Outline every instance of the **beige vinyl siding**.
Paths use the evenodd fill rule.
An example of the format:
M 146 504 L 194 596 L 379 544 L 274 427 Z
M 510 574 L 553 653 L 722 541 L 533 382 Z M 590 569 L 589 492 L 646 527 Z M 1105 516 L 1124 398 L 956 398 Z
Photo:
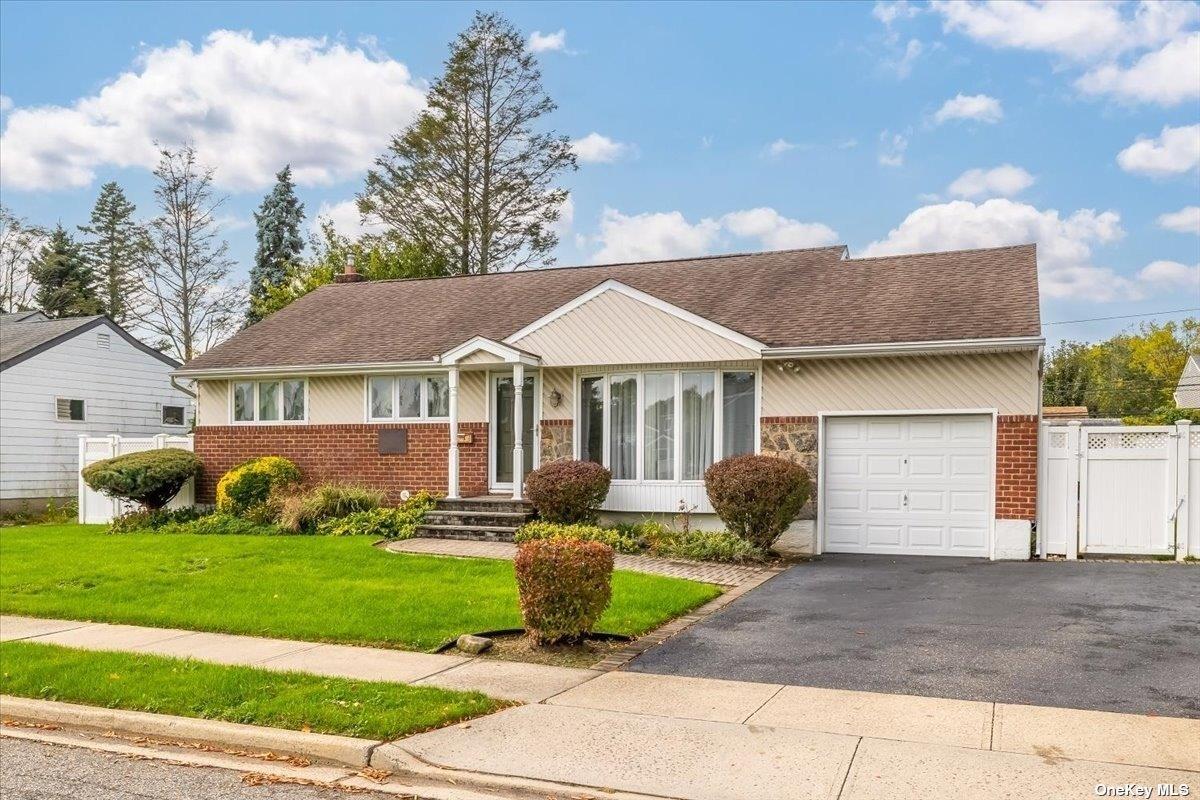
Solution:
M 487 399 L 486 395 L 487 373 L 483 371 L 460 371 L 458 404 L 460 422 L 482 422 L 487 421 Z
M 216 426 L 229 424 L 230 420 L 229 401 L 229 381 L 221 380 L 200 380 L 196 382 L 197 400 L 197 425 Z
M 479 350 L 459 360 L 459 365 L 479 365 L 504 364 L 503 359 L 489 352 L 483 350 Z
M 363 375 L 315 377 L 308 379 L 308 416 L 310 424 L 335 424 L 360 423 L 365 420 L 365 384 Z
M 541 374 L 541 386 L 542 394 L 541 403 L 542 419 L 550 420 L 573 419 L 574 413 L 574 392 L 573 369 L 542 369 Z M 561 396 L 561 401 L 558 407 L 554 407 L 549 400 L 551 392 L 557 390 Z
M 822 412 L 840 411 L 952 409 L 961 408 L 997 409 L 999 414 L 1038 414 L 1038 367 L 1036 350 L 1012 353 L 832 359 L 801 359 L 790 362 L 766 361 L 763 365 L 762 417 L 814 416 Z
M 755 357 L 754 352 L 719 335 L 615 291 L 607 291 L 541 328 L 512 343 L 516 347 L 540 355 L 543 366 L 601 365 L 734 360 Z

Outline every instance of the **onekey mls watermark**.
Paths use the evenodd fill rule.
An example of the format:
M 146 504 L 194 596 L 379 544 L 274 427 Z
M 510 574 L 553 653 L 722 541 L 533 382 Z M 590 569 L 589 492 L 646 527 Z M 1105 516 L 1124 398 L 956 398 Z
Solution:
M 1152 785 L 1144 784 L 1129 783 L 1112 785 L 1104 784 L 1096 784 L 1094 788 L 1094 796 L 1109 798 L 1184 798 L 1192 796 L 1192 790 L 1190 784 L 1180 784 L 1164 783 Z

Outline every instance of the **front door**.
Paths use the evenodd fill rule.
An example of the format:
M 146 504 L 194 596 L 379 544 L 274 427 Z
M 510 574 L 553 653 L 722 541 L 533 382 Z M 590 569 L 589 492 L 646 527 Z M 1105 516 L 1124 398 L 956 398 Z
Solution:
M 493 375 L 491 388 L 493 409 L 490 435 L 491 488 L 512 490 L 513 474 L 513 451 L 515 439 L 513 421 L 514 399 L 512 376 Z M 526 474 L 536 466 L 534 462 L 536 421 L 535 416 L 535 400 L 536 380 L 534 376 L 526 376 L 523 383 L 523 433 L 524 469 Z

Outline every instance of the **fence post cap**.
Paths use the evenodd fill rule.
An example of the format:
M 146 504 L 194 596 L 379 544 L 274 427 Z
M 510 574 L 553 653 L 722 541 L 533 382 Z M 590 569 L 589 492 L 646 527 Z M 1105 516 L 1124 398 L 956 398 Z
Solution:
M 1079 420 L 1070 420 L 1066 423 L 1070 426 L 1082 427 L 1082 422 Z
M 1176 425 L 1181 426 L 1188 426 L 1192 424 L 1192 421 L 1189 419 L 1180 419 L 1175 422 Z

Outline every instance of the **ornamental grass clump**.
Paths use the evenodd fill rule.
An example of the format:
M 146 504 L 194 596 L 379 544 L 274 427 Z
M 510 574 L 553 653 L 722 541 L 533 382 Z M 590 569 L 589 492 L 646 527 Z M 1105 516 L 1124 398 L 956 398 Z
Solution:
M 612 548 L 602 543 L 567 539 L 549 539 L 525 542 L 519 546 L 514 565 L 525 629 L 538 645 L 547 645 L 580 642 L 589 634 L 611 600 L 611 583 L 614 561 Z
M 241 516 L 249 512 L 255 516 L 262 517 L 261 510 L 268 502 L 272 494 L 278 494 L 289 490 L 301 481 L 301 472 L 291 460 L 277 456 L 267 456 L 249 460 L 225 473 L 218 482 L 216 492 L 216 509 L 222 513 Z
M 277 494 L 272 500 L 272 504 L 278 506 L 277 521 L 283 529 L 296 533 L 313 531 L 322 521 L 341 518 L 351 514 L 368 511 L 380 507 L 387 500 L 383 492 L 352 484 L 325 483 L 301 493 Z
M 719 461 L 708 468 L 704 477 L 708 497 L 715 511 L 729 530 L 765 551 L 796 517 L 808 499 L 811 485 L 808 474 L 802 467 L 780 458 L 757 455 L 743 455 Z
M 541 518 L 549 522 L 568 524 L 577 523 L 594 523 L 598 517 L 598 509 L 607 497 L 611 480 L 611 471 L 593 462 L 570 460 L 562 460 L 549 463 L 529 473 L 525 482 L 526 496 Z
M 84 482 L 91 488 L 108 496 L 138 503 L 149 512 L 161 509 L 174 498 L 185 484 L 200 472 L 201 460 L 191 451 L 175 448 L 164 448 L 133 453 L 103 460 L 85 467 L 81 472 Z

